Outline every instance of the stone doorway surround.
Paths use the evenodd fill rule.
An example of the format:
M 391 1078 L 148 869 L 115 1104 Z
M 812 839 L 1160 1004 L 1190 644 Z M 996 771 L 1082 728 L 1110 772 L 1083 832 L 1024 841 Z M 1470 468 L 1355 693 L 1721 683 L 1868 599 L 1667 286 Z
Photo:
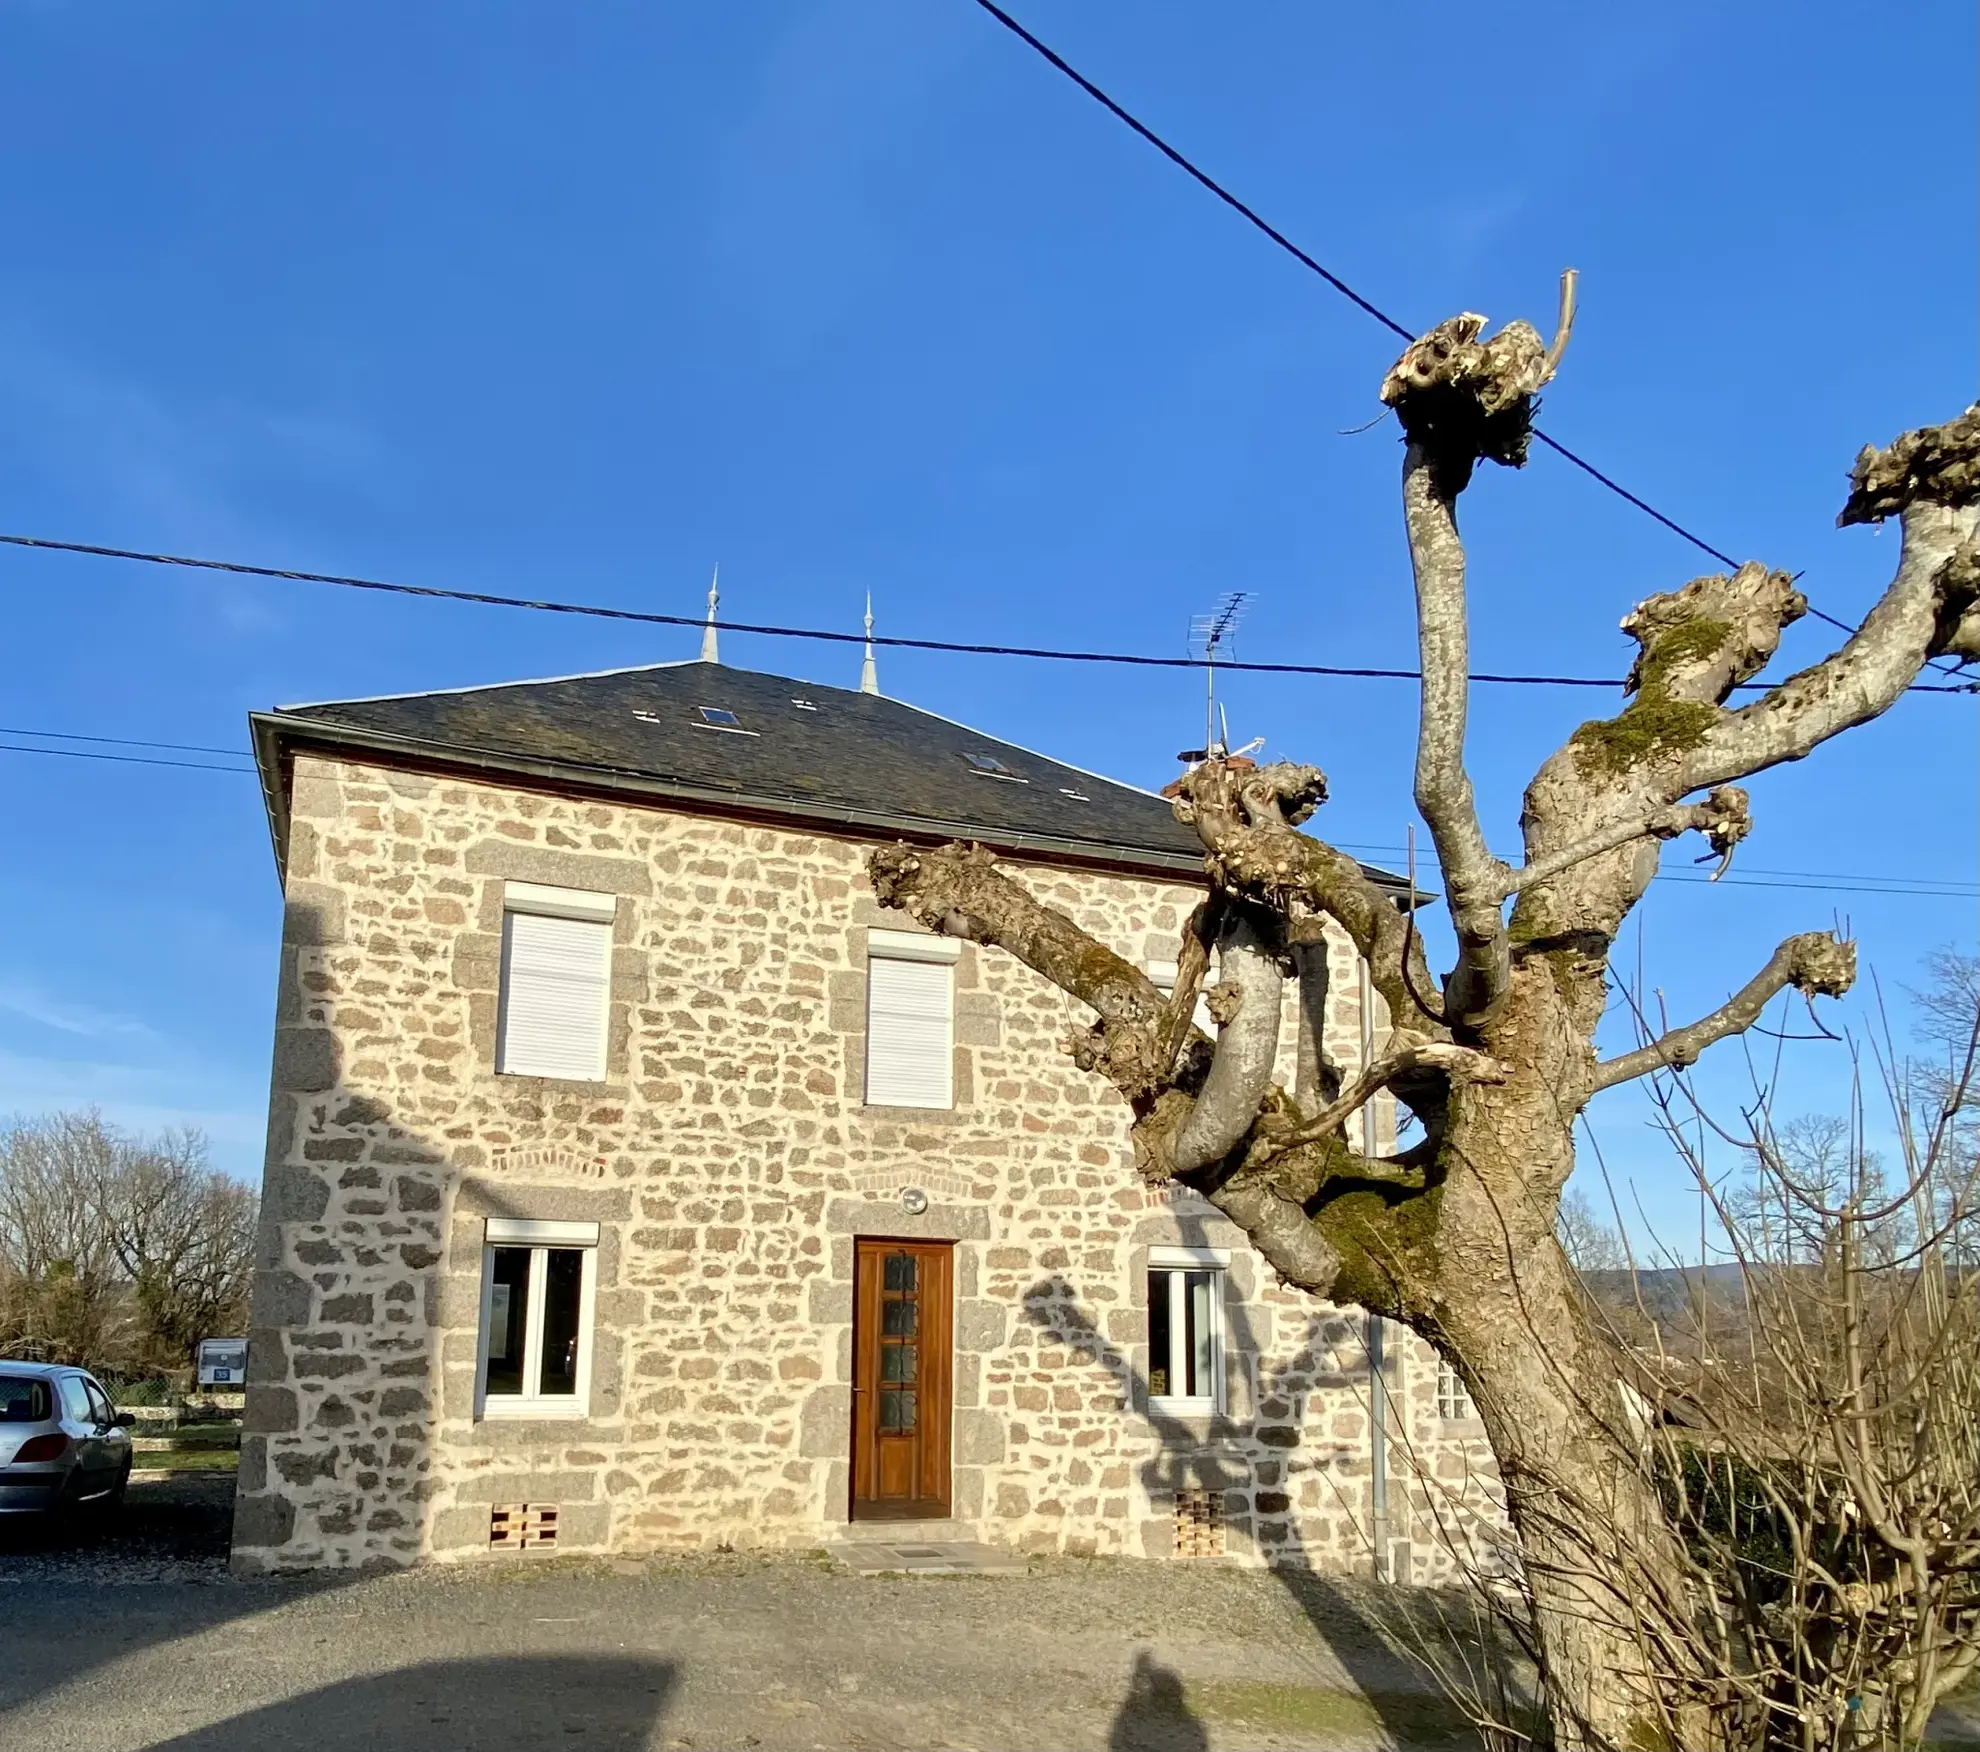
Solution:
M 811 1319 L 825 1331 L 832 1355 L 827 1380 L 811 1392 L 801 1417 L 801 1453 L 827 1461 L 821 1519 L 826 1534 L 845 1539 L 851 1527 L 853 1336 L 856 1237 L 871 1236 L 953 1242 L 954 1312 L 951 1472 L 953 1513 L 943 1525 L 951 1542 L 979 1538 L 984 1517 L 987 1470 L 1005 1459 L 1006 1435 L 1003 1419 L 982 1407 L 982 1357 L 1004 1343 L 1006 1308 L 979 1295 L 982 1254 L 990 1236 L 990 1214 L 985 1205 L 932 1202 L 919 1213 L 909 1213 L 898 1196 L 868 1195 L 831 1200 L 824 1215 L 831 1255 L 830 1271 L 811 1286 Z M 903 1188 L 924 1184 L 905 1171 L 899 1177 Z

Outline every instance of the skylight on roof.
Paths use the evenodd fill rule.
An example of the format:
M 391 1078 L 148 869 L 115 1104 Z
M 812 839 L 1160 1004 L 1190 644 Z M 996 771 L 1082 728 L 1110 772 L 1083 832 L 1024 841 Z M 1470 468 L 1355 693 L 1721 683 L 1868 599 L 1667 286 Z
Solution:
M 1091 801 L 1090 796 L 1075 787 L 1059 787 L 1059 794 L 1073 800 L 1080 801 Z
M 1007 782 L 1024 783 L 1030 782 L 1010 770 L 1002 761 L 993 756 L 979 752 L 967 752 L 964 757 L 975 775 L 999 779 Z
M 700 705 L 695 708 L 697 715 L 693 726 L 736 735 L 755 736 L 760 734 L 743 726 L 737 713 L 731 709 L 704 705 Z
M 818 707 L 811 700 L 800 697 L 794 697 L 791 702 L 795 709 L 806 711 L 817 711 Z

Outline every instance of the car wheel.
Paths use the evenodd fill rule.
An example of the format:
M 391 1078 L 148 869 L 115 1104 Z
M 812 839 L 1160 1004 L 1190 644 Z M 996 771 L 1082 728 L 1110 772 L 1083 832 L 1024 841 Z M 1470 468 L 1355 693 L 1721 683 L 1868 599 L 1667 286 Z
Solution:
M 106 1513 L 115 1513 L 123 1507 L 129 1486 L 133 1462 L 127 1460 L 110 1492 L 102 1500 L 101 1505 Z

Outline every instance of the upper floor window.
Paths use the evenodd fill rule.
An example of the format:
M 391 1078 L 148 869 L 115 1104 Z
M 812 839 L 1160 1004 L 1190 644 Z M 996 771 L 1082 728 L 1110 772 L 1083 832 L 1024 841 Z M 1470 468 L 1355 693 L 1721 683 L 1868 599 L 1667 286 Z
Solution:
M 1440 1418 L 1448 1420 L 1464 1420 L 1476 1417 L 1475 1407 L 1460 1373 L 1451 1363 L 1440 1358 L 1438 1364 L 1436 1390 L 1437 1407 Z
M 874 928 L 869 932 L 867 1039 L 865 1104 L 947 1110 L 953 1106 L 953 981 L 962 946 L 955 939 Z
M 478 1404 L 481 1416 L 586 1416 L 588 1411 L 598 1229 L 597 1223 L 489 1218 L 486 1227 L 482 1279 Z
M 1222 1250 L 1175 1247 L 1150 1248 L 1147 1279 L 1149 1351 L 1148 1390 L 1151 1411 L 1200 1416 L 1222 1410 L 1224 1403 L 1224 1283 L 1230 1255 Z
M 615 896 L 519 882 L 508 882 L 505 893 L 496 1069 L 501 1073 L 597 1082 L 605 1077 Z

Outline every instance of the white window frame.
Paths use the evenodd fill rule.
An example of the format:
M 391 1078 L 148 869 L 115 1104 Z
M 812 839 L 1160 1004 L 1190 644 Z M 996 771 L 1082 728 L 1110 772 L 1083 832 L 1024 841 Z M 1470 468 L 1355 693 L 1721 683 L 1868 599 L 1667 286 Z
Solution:
M 1225 1300 L 1231 1254 L 1225 1249 L 1164 1245 L 1149 1248 L 1144 1278 L 1158 1272 L 1167 1273 L 1171 1354 L 1166 1364 L 1170 1380 L 1177 1379 L 1175 1346 L 1182 1345 L 1187 1328 L 1185 1271 L 1211 1272 L 1210 1330 L 1207 1336 L 1212 1391 L 1206 1395 L 1148 1395 L 1149 1410 L 1173 1416 L 1201 1416 L 1222 1414 L 1227 1404 L 1227 1374 Z M 1150 1379 L 1156 1365 L 1152 1353 L 1149 1360 Z
M 475 1412 L 477 1420 L 520 1418 L 578 1421 L 589 1419 L 599 1225 L 591 1222 L 489 1218 L 485 1223 L 480 1286 Z M 548 1253 L 553 1250 L 581 1250 L 575 1392 L 569 1395 L 491 1394 L 487 1390 L 495 1249 L 520 1247 L 532 1251 L 528 1301 L 524 1321 L 523 1381 L 540 1381 Z
M 1470 1421 L 1477 1417 L 1475 1405 L 1459 1373 L 1451 1363 L 1440 1357 L 1438 1361 L 1436 1383 L 1436 1402 L 1439 1419 L 1446 1421 Z
M 500 958 L 495 1063 L 497 1075 L 543 1077 L 558 1081 L 601 1082 L 607 1077 L 610 1045 L 611 973 L 614 922 L 617 915 L 617 895 L 516 881 L 505 882 Z M 580 1077 L 513 1064 L 509 1036 L 511 983 L 512 917 L 518 915 L 549 917 L 605 926 L 606 930 L 604 978 L 601 983 L 596 1052 L 591 1076 Z
M 953 1110 L 955 1103 L 954 1070 L 954 1031 L 955 992 L 953 967 L 960 960 L 962 945 L 958 940 L 944 936 L 874 928 L 867 933 L 866 1061 L 863 1071 L 863 1105 L 870 1107 L 888 1107 L 925 1111 Z M 949 968 L 947 1012 L 938 1046 L 943 1098 L 937 1103 L 898 1100 L 875 1091 L 873 1072 L 873 964 L 888 960 L 944 965 Z

